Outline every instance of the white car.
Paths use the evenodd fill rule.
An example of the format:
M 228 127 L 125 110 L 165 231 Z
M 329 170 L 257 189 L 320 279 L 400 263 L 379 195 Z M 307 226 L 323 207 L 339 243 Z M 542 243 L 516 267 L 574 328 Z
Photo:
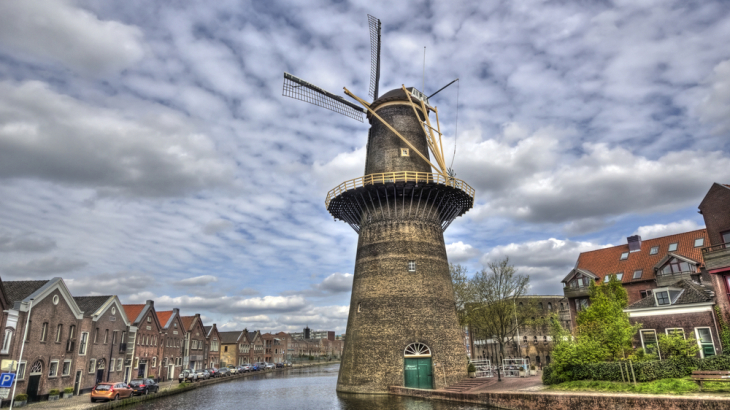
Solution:
M 270 369 L 275 369 L 275 364 L 271 363 L 267 363 L 266 362 L 265 367 L 267 370 Z
M 227 366 L 231 373 L 231 374 L 235 374 L 239 371 L 238 370 L 235 366 L 231 365 L 230 365 L 228 366 Z

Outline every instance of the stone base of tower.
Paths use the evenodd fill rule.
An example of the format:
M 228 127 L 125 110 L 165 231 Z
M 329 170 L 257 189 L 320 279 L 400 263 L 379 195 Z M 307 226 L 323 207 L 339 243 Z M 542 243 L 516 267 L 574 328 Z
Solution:
M 420 388 L 442 388 L 467 378 L 467 358 L 462 334 L 457 321 L 442 229 L 437 221 L 373 219 L 363 225 L 360 234 L 345 344 L 336 391 L 355 393 L 388 393 L 388 386 L 402 386 L 411 381 L 412 369 L 406 370 L 406 364 L 415 362 L 406 353 L 406 347 L 417 342 L 428 347 L 430 355 L 419 356 L 420 375 L 430 375 L 429 385 Z M 415 271 L 409 270 L 409 262 L 415 262 Z

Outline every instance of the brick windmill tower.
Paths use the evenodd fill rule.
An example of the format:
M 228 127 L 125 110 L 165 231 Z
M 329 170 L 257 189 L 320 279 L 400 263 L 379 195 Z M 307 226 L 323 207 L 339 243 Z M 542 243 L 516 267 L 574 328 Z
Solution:
M 337 391 L 356 393 L 385 393 L 389 385 L 422 388 L 440 388 L 466 378 L 467 365 L 466 353 L 456 314 L 443 233 L 452 221 L 473 207 L 474 190 L 464 182 L 450 176 L 445 164 L 437 108 L 429 103 L 429 97 L 414 88 L 401 87 L 378 96 L 381 22 L 369 15 L 372 60 L 370 90 L 373 101 L 368 103 L 345 88 L 345 93 L 356 101 L 357 105 L 289 74 L 284 74 L 284 95 L 312 103 L 361 121 L 365 115 L 370 124 L 364 176 L 344 182 L 329 192 L 325 204 L 331 215 L 349 224 L 359 235 L 345 345 L 337 386 Z M 432 113 L 435 117 L 434 124 L 429 117 Z

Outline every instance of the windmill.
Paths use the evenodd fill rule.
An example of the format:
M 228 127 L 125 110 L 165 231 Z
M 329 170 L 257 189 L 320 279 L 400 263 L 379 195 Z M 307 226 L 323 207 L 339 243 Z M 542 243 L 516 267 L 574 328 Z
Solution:
M 452 82 L 429 97 L 414 87 L 403 86 L 379 95 L 381 35 L 381 21 L 368 15 L 371 45 L 370 103 L 344 88 L 344 93 L 354 101 L 338 96 L 288 73 L 284 74 L 283 95 L 320 106 L 362 122 L 366 117 L 369 122 L 365 175 L 342 183 L 328 193 L 325 204 L 331 216 L 349 224 L 359 235 L 345 345 L 337 385 L 337 391 L 357 393 L 388 393 L 388 385 L 421 388 L 442 388 L 466 378 L 465 348 L 456 314 L 443 233 L 453 220 L 473 207 L 474 191 L 469 185 L 450 174 L 444 160 L 441 128 L 438 119 L 438 109 L 428 101 Z M 435 125 L 428 117 L 435 113 Z
M 284 76 L 283 95 L 322 107 L 362 122 L 365 116 L 369 114 L 383 122 L 382 118 L 369 108 L 370 104 L 359 97 L 346 88 L 344 88 L 345 93 L 360 104 L 360 106 L 293 75 L 285 72 Z M 429 105 L 429 99 L 458 80 L 456 79 L 429 96 L 418 90 L 414 87 L 410 88 L 402 87 L 404 91 L 412 96 L 418 102 L 412 102 L 414 113 L 418 104 L 423 111 L 436 113 L 436 129 L 432 125 L 430 119 L 426 114 L 422 127 L 427 137 L 428 147 L 436 161 L 436 165 L 432 163 L 397 131 L 392 126 L 391 129 L 413 152 L 426 161 L 438 172 L 445 176 L 449 176 L 449 170 L 446 166 L 444 158 L 442 138 L 437 107 Z M 369 94 L 373 102 L 377 100 L 379 95 L 381 44 L 381 21 L 372 15 L 368 15 L 371 47 L 371 62 Z

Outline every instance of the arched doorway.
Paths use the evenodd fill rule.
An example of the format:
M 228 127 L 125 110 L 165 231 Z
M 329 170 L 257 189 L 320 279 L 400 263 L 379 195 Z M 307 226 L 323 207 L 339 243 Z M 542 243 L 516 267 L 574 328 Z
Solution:
M 424 389 L 433 389 L 433 373 L 431 363 L 431 352 L 429 347 L 421 343 L 413 343 L 406 346 L 404 353 L 404 383 L 405 387 Z
M 103 379 L 105 367 L 105 360 L 106 359 L 102 358 L 97 361 L 96 382 L 96 384 L 103 382 Z
M 36 360 L 31 367 L 29 373 L 28 385 L 26 393 L 28 396 L 28 402 L 38 402 L 40 399 L 38 393 L 40 381 L 43 371 L 43 364 L 42 360 Z

